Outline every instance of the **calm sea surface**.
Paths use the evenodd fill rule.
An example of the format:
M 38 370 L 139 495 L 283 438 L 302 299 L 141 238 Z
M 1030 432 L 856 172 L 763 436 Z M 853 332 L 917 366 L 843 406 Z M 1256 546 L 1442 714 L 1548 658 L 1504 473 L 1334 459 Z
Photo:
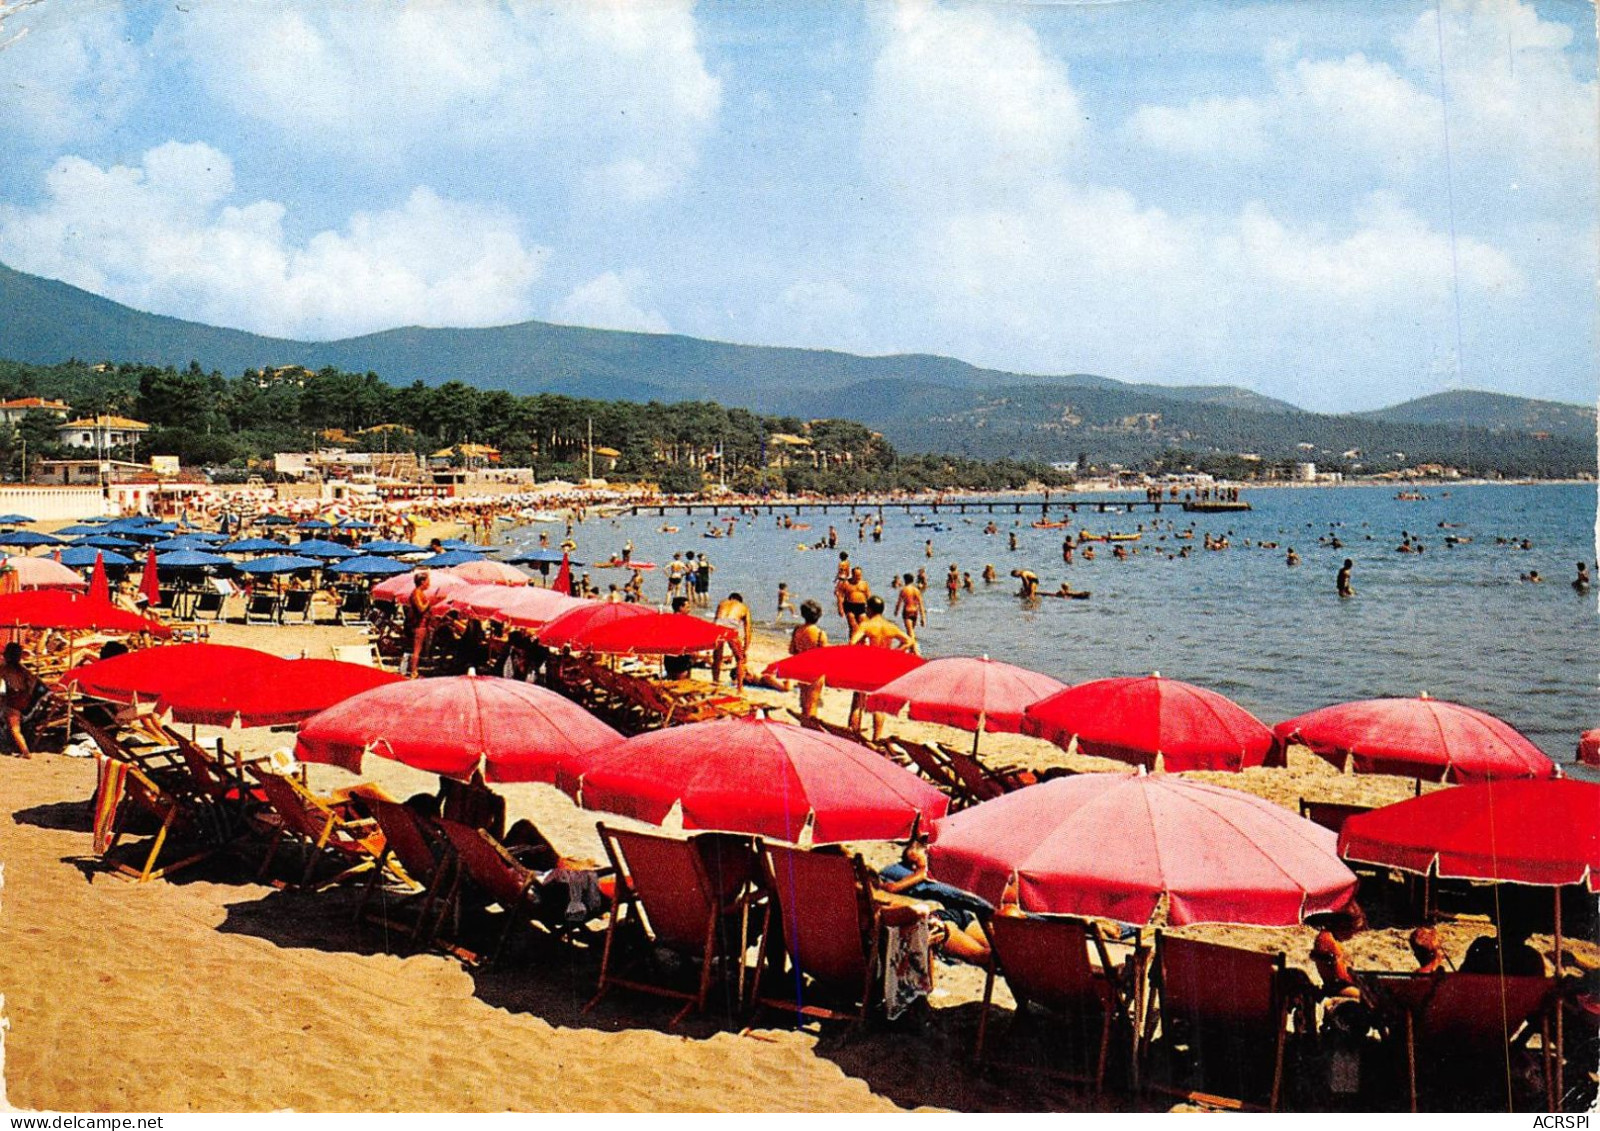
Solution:
M 1115 561 L 1109 545 L 1095 542 L 1096 560 L 1062 563 L 1062 530 L 1034 529 L 1038 512 L 993 515 L 999 534 L 985 535 L 988 513 L 925 515 L 885 511 L 882 543 L 860 539 L 849 513 L 808 511 L 795 518 L 810 530 L 780 529 L 777 514 L 740 519 L 733 537 L 703 538 L 709 516 L 651 515 L 587 522 L 575 532 L 582 561 L 603 561 L 632 539 L 635 559 L 665 565 L 675 550 L 710 554 L 714 600 L 735 589 L 744 595 L 760 625 L 772 623 L 780 580 L 801 600 L 814 597 L 825 607 L 824 627 L 836 643 L 845 635 L 831 592 L 838 551 L 797 548 L 825 537 L 830 523 L 872 586 L 893 608 L 892 576 L 926 568 L 928 623 L 919 635 L 925 656 L 986 654 L 1073 682 L 1154 671 L 1216 689 L 1271 723 L 1332 702 L 1429 692 L 1506 718 L 1557 761 L 1570 761 L 1580 731 L 1599 724 L 1600 625 L 1594 591 L 1580 596 L 1570 587 L 1577 561 L 1595 559 L 1596 490 L 1592 485 L 1427 487 L 1424 501 L 1397 501 L 1392 486 L 1246 491 L 1253 512 L 1217 515 L 1079 512 L 1073 530 L 1142 532 L 1135 556 Z M 1042 600 L 1029 608 L 1016 598 L 1011 568 L 1037 571 L 1045 591 L 1065 580 L 1094 594 L 1088 601 Z M 951 562 L 973 575 L 977 590 L 947 601 L 943 580 Z M 1346 556 L 1354 559 L 1354 599 L 1335 595 L 1335 572 Z M 646 598 L 665 600 L 664 569 L 646 573 Z M 542 528 L 559 541 L 559 525 L 516 530 L 515 544 L 532 544 Z M 624 571 L 589 569 L 599 588 L 626 580 Z M 1228 535 L 1231 549 L 1208 552 L 1201 547 L 1204 534 Z M 1422 539 L 1425 553 L 1397 553 L 1404 531 Z M 989 586 L 979 579 L 986 563 L 994 563 L 1002 580 Z M 1302 556 L 1298 568 L 1284 565 L 1290 545 Z M 1532 569 L 1546 578 L 1541 585 L 1518 580 Z M 1342 550 L 1318 542 L 1332 534 L 1344 543 Z M 1472 540 L 1450 547 L 1447 534 Z M 1193 541 L 1173 536 L 1192 527 Z M 1168 556 L 1192 546 L 1188 559 Z

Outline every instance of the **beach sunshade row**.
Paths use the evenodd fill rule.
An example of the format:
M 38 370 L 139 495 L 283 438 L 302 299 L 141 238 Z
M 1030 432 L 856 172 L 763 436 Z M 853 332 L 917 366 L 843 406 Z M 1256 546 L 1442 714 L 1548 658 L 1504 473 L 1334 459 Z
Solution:
M 866 699 L 866 710 L 896 714 L 905 709 L 912 720 L 944 724 L 969 731 L 1020 732 L 1025 708 L 1064 689 L 1066 685 L 1050 676 L 983 657 L 952 657 L 932 660 L 885 685 Z

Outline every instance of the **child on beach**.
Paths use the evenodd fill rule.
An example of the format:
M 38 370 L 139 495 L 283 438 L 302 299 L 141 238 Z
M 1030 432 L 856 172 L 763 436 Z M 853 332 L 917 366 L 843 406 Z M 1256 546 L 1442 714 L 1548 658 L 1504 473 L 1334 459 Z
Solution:
M 785 612 L 799 615 L 798 611 L 792 600 L 792 596 L 786 582 L 780 582 L 778 587 L 777 600 L 777 606 L 774 624 L 782 623 Z

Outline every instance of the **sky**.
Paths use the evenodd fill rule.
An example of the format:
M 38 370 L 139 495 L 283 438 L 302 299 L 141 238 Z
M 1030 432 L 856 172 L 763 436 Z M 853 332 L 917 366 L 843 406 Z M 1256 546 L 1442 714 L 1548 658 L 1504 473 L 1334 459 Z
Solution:
M 1597 397 L 1596 281 L 1600 276 L 1595 9 L 1576 0 L 991 2 L 848 0 L 557 2 L 273 0 L 0 0 L 0 262 L 158 313 L 284 337 L 328 340 L 402 325 L 485 326 L 532 320 L 874 354 L 934 353 L 1022 373 L 1088 373 L 1161 384 L 1231 383 L 1322 411 L 1359 411 L 1462 386 L 1593 405 Z

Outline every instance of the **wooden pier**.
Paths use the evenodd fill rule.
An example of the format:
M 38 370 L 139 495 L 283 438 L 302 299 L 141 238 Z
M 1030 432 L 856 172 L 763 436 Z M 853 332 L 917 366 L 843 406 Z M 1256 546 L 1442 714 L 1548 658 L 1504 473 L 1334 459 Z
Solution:
M 1212 500 L 1052 498 L 1023 500 L 998 499 L 894 500 L 871 502 L 828 501 L 730 502 L 697 502 L 634 505 L 625 512 L 631 515 L 707 514 L 715 516 L 744 513 L 770 514 L 833 513 L 856 516 L 898 511 L 911 515 L 1024 514 L 1038 513 L 1044 519 L 1052 514 L 1161 512 L 1165 509 L 1204 513 L 1212 511 L 1233 512 L 1250 510 L 1250 503 Z

